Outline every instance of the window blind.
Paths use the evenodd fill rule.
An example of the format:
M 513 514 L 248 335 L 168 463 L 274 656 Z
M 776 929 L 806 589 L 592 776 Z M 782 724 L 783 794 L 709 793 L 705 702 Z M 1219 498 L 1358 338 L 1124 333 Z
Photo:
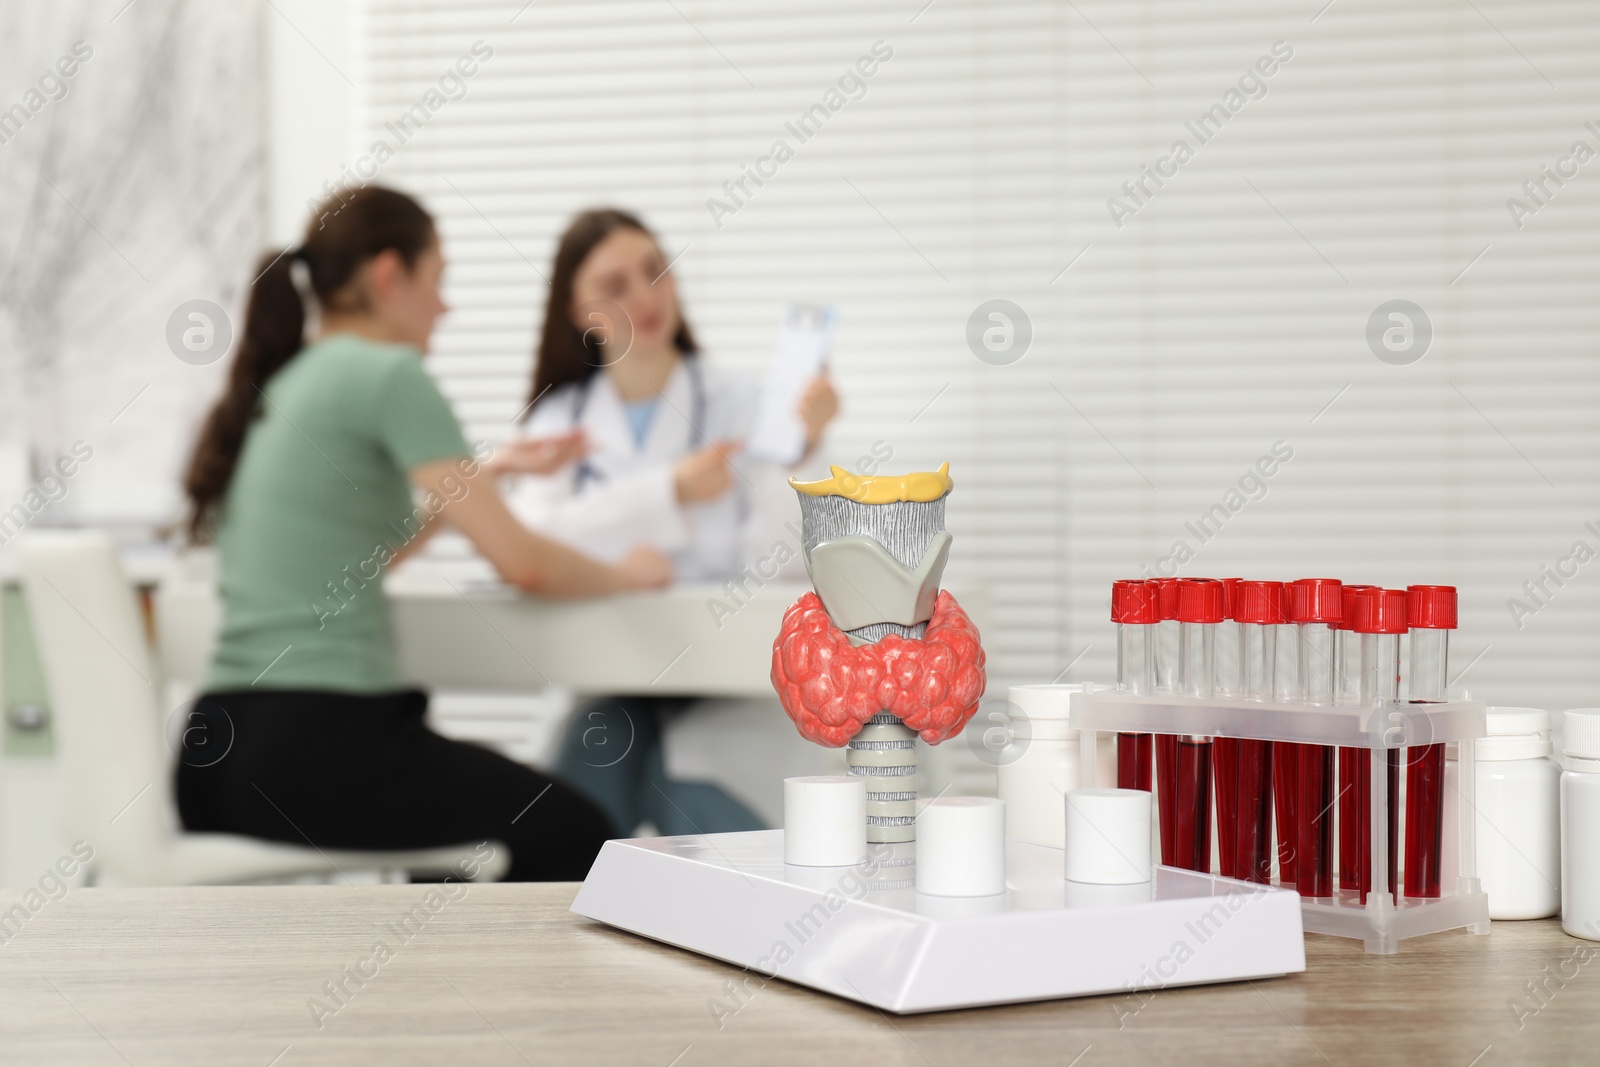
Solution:
M 892 470 L 953 465 L 951 578 L 991 589 L 991 697 L 1012 681 L 1107 680 L 1115 670 L 1108 583 L 1145 573 L 1459 584 L 1463 612 L 1453 658 L 1461 684 L 1496 703 L 1594 704 L 1600 665 L 1589 653 L 1600 603 L 1600 562 L 1574 562 L 1576 541 L 1600 554 L 1600 437 L 1593 236 L 1600 162 L 1572 160 L 1576 141 L 1600 151 L 1593 100 L 1600 11 L 1575 3 L 1209 3 L 738 2 L 719 0 L 435 4 L 426 0 L 365 0 L 355 14 L 358 158 L 382 139 L 393 149 L 376 178 L 419 193 L 440 219 L 451 259 L 447 318 L 430 363 L 473 437 L 502 438 L 524 405 L 553 241 L 576 210 L 603 203 L 636 209 L 657 229 L 710 362 L 760 373 L 787 302 L 835 303 L 841 315 L 833 371 L 845 403 L 825 460 L 846 465 L 887 446 Z M 999 299 L 1022 311 L 994 320 L 982 306 Z M 446 78 L 476 48 L 474 74 Z

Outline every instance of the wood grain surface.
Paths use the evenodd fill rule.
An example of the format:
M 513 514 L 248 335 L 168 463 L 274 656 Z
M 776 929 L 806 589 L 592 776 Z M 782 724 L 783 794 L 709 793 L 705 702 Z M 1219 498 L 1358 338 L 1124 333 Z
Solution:
M 263 888 L 71 889 L 0 932 L 0 1063 L 112 1065 L 505 1064 L 571 1063 L 690 1067 L 699 1064 L 979 1065 L 1028 1064 L 1431 1065 L 1600 1064 L 1600 945 L 1568 938 L 1556 922 L 1496 923 L 1489 937 L 1450 932 L 1406 943 L 1396 957 L 1368 957 L 1354 941 L 1309 935 L 1306 974 L 1266 981 L 900 1017 L 775 981 L 738 990 L 742 971 L 607 928 L 568 913 L 575 885 L 456 886 L 449 901 L 428 886 L 300 886 Z M 324 985 L 342 979 L 349 993 L 333 999 Z M 1543 982 L 1542 1007 L 1525 984 Z M 371 975 L 357 986 L 346 967 Z M 0 911 L 21 895 L 7 890 Z M 381 940 L 390 958 L 373 955 Z

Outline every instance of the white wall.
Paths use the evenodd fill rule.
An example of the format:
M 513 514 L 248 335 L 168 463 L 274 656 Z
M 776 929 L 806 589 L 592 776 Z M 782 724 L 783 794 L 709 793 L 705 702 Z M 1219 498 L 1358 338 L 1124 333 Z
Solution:
M 270 119 L 270 238 L 274 244 L 291 245 L 298 242 L 310 216 L 306 201 L 324 199 L 323 183 L 336 180 L 353 147 L 355 81 L 362 75 L 352 43 L 354 10 L 351 0 L 277 0 L 265 13 L 266 72 Z
M 216 393 L 224 364 L 197 366 L 179 360 L 167 344 L 168 318 L 185 301 L 207 298 L 233 313 L 262 242 L 267 182 L 258 2 L 227 4 L 134 4 L 115 16 L 87 3 L 29 4 L 29 18 L 9 14 L 0 41 L 0 109 L 19 102 L 80 42 L 81 58 L 62 99 L 45 102 L 0 151 L 0 445 L 20 445 L 43 468 L 81 439 L 94 455 L 68 483 L 65 497 L 38 514 L 36 521 L 90 520 L 144 524 L 171 519 L 178 513 L 178 477 L 199 415 Z

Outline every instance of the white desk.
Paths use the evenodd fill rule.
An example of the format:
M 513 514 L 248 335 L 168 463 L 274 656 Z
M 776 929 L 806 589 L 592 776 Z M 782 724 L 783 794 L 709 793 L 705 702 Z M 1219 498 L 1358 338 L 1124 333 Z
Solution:
M 590 600 L 563 601 L 523 595 L 502 585 L 485 581 L 480 568 L 451 566 L 410 566 L 387 578 L 401 668 L 412 681 L 432 689 L 529 692 L 554 684 L 581 695 L 634 693 L 771 698 L 770 657 L 783 613 L 809 586 L 802 583 L 771 583 L 752 590 L 733 614 L 712 615 L 711 600 L 734 604 L 720 585 L 692 584 Z M 209 581 L 174 579 L 161 585 L 157 599 L 158 640 L 168 680 L 195 683 L 205 674 L 222 610 Z M 987 601 L 980 591 L 962 589 L 956 595 L 981 631 L 987 622 Z
M 752 593 L 742 608 L 717 623 L 707 603 L 712 596 L 728 602 L 720 586 L 685 585 L 658 592 L 631 593 L 596 600 L 558 601 L 521 595 L 511 589 L 435 570 L 397 574 L 385 584 L 391 599 L 400 666 L 411 680 L 434 689 L 532 691 L 556 684 L 580 694 L 647 693 L 665 695 L 771 697 L 770 656 L 783 611 L 808 588 L 799 584 L 770 584 Z M 195 682 L 205 674 L 222 609 L 208 583 L 171 582 L 160 589 L 157 610 L 160 646 L 168 680 Z
M 808 587 L 799 583 L 771 584 L 754 591 L 734 614 L 714 617 L 711 603 L 733 604 L 719 586 L 690 584 L 658 592 L 632 593 L 596 600 L 560 602 L 522 596 L 510 589 L 461 586 L 439 576 L 405 575 L 391 583 L 396 639 L 403 669 L 415 679 L 440 688 L 526 690 L 554 684 L 582 693 L 631 693 L 771 697 L 773 690 L 769 679 L 772 645 L 785 611 Z

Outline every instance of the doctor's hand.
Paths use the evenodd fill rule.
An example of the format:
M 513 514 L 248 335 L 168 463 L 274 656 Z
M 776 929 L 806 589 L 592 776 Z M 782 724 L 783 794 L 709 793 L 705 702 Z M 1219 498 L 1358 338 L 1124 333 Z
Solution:
M 826 427 L 838 413 L 839 407 L 838 395 L 824 372 L 812 380 L 803 394 L 796 409 L 796 413 L 805 427 L 806 443 L 806 457 L 810 455 L 820 441 Z
M 740 441 L 722 440 L 695 451 L 677 462 L 674 467 L 674 483 L 678 502 L 683 506 L 717 499 L 731 488 L 734 474 L 729 461 L 743 447 Z
M 670 559 L 653 546 L 640 544 L 635 547 L 615 566 L 623 589 L 637 589 L 660 588 L 670 585 L 673 575 L 673 568 Z
M 580 459 L 588 451 L 589 443 L 580 427 L 558 435 L 509 441 L 497 446 L 493 454 L 482 465 L 490 475 L 520 474 L 548 475 Z

